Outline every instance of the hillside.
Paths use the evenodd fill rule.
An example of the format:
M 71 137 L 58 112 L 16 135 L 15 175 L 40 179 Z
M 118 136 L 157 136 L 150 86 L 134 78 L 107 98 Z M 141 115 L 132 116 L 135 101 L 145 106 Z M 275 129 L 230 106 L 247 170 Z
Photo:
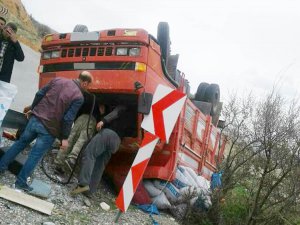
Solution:
M 21 1 L 22 0 L 0 0 L 0 5 L 8 9 L 8 13 L 5 15 L 0 15 L 4 17 L 5 17 L 7 21 L 11 21 L 16 23 L 18 26 L 18 36 L 20 41 L 26 45 L 37 51 L 40 49 L 41 41 L 42 37 L 46 34 L 56 32 L 50 28 L 49 27 L 42 24 L 41 24 L 37 21 L 30 15 L 29 16 L 27 12 Z

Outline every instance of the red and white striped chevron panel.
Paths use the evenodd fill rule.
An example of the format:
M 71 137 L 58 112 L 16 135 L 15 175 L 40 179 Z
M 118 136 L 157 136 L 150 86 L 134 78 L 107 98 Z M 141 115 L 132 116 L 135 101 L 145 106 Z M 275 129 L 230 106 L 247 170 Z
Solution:
M 156 144 L 158 142 L 159 138 L 154 135 L 150 133 L 146 133 L 141 146 L 128 174 L 125 180 L 122 188 L 116 200 L 116 204 L 119 209 L 123 212 L 125 212 L 130 204 L 131 201 L 137 188 L 149 161 Z
M 145 170 L 150 159 L 154 149 L 159 139 L 159 138 L 167 142 L 174 127 L 185 100 L 186 99 L 186 95 L 178 91 L 172 89 L 163 85 L 159 85 L 154 93 L 152 105 L 150 114 L 144 118 L 142 124 L 142 128 L 148 131 L 145 135 L 140 148 L 137 154 L 129 172 L 126 178 L 122 188 L 116 200 L 116 205 L 122 212 L 126 212 L 127 209 L 133 197 L 138 185 L 142 178 Z
M 159 85 L 154 93 L 152 105 L 149 115 L 145 116 L 141 126 L 146 130 L 158 136 L 162 140 L 168 142 L 169 138 L 174 127 L 177 119 L 186 99 L 186 95 L 183 93 L 165 86 Z

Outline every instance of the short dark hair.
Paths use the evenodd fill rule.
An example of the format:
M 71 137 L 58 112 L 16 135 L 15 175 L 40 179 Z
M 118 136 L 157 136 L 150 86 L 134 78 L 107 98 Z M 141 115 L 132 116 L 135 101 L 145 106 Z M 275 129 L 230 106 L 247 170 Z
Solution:
M 0 16 L 0 20 L 4 21 L 6 24 L 6 19 L 5 18 Z
M 80 81 L 91 83 L 92 82 L 92 78 L 91 74 L 87 71 L 82 71 L 79 75 L 79 80 L 82 80 Z
M 9 27 L 16 33 L 18 29 L 16 24 L 12 22 L 8 22 L 10 23 L 7 23 L 5 27 Z

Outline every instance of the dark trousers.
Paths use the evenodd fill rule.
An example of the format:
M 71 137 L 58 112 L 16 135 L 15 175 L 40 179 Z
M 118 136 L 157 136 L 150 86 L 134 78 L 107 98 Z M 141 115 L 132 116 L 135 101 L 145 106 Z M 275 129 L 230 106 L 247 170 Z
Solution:
M 85 186 L 88 185 L 90 186 L 90 192 L 93 193 L 96 191 L 99 184 L 101 180 L 105 167 L 109 161 L 111 157 L 111 155 L 115 153 L 119 148 L 121 141 L 117 133 L 110 129 L 102 129 L 95 135 L 87 146 L 83 153 L 81 164 L 81 168 L 79 176 L 79 185 Z

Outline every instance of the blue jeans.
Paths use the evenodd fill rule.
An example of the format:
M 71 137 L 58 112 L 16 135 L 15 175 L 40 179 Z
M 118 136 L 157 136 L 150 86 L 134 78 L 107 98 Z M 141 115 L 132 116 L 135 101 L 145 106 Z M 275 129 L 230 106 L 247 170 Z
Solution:
M 27 179 L 33 172 L 33 171 L 43 156 L 51 147 L 55 139 L 55 137 L 50 134 L 46 129 L 42 123 L 34 116 L 32 116 L 29 121 L 24 131 L 19 140 L 14 143 L 3 156 L 0 161 L 0 170 L 6 170 L 9 164 L 14 160 L 17 155 L 21 152 L 36 138 L 36 141 L 29 154 L 27 160 L 23 166 L 17 177 L 16 184 L 22 186 L 26 186 Z

